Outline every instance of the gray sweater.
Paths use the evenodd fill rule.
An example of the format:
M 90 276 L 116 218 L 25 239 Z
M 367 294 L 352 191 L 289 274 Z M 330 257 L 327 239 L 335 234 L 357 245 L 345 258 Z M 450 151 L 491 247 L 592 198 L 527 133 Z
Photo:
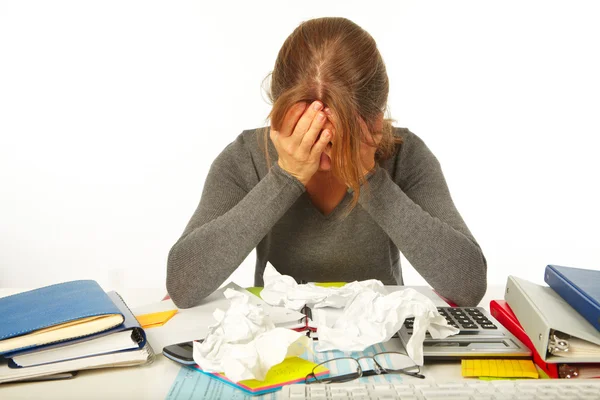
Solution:
M 344 209 L 353 196 L 349 192 L 335 210 L 325 217 L 312 203 L 302 183 L 277 165 L 277 153 L 269 140 L 269 149 L 273 163 L 269 170 L 262 148 L 263 138 L 257 129 L 242 132 L 214 161 L 205 182 L 200 203 L 180 238 L 169 252 L 167 271 L 167 290 L 177 306 L 183 308 L 195 306 L 220 286 L 244 260 L 251 251 L 256 248 L 255 286 L 263 286 L 262 274 L 268 260 L 281 274 L 290 275 L 298 281 L 347 281 L 375 279 L 391 285 L 403 285 L 399 250 L 438 293 L 462 306 L 476 306 L 486 291 L 486 261 L 481 250 L 454 205 L 438 161 L 421 139 L 406 129 L 394 128 L 394 134 L 403 138 L 393 157 L 379 162 L 363 189 L 357 206 L 343 219 Z

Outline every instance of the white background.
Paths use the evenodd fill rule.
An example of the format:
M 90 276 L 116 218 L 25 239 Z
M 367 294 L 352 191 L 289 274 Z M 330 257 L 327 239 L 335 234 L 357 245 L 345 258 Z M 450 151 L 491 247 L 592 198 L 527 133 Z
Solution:
M 0 287 L 30 287 L 83 278 L 97 279 L 104 287 L 164 287 L 167 254 L 197 206 L 208 169 L 215 156 L 243 130 L 263 126 L 270 108 L 260 84 L 271 69 L 282 42 L 301 21 L 320 16 L 346 16 L 374 36 L 386 64 L 391 84 L 389 102 L 391 116 L 425 140 L 440 160 L 456 204 L 487 256 L 489 283 L 504 284 L 508 273 L 543 283 L 543 269 L 549 263 L 586 268 L 600 269 L 599 235 L 598 152 L 600 129 L 600 6 L 595 1 L 387 1 L 218 2 L 94 1 L 0 1 Z M 241 285 L 252 285 L 254 258 L 252 253 L 232 277 Z M 405 284 L 423 284 L 415 270 L 405 267 Z

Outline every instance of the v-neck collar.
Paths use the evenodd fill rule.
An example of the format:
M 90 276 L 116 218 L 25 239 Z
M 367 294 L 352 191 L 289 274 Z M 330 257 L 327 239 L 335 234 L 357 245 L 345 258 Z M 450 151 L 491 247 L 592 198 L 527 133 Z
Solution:
M 343 197 L 341 201 L 337 204 L 331 212 L 327 214 L 323 214 L 319 208 L 313 203 L 308 192 L 305 191 L 303 194 L 309 206 L 314 212 L 317 216 L 324 220 L 328 220 L 339 214 L 346 206 L 348 202 L 352 197 L 352 193 L 346 192 Z

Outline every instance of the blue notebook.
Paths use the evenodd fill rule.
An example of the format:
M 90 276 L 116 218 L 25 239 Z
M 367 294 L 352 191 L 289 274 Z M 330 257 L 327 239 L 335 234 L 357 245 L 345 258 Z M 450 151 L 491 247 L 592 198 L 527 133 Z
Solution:
M 124 315 L 118 307 L 94 280 L 78 280 L 49 286 L 0 298 L 0 354 L 12 352 L 23 349 L 38 347 L 44 345 L 87 336 L 119 326 L 124 322 Z
M 99 338 L 119 332 L 129 331 L 131 339 L 137 343 L 137 347 L 131 347 L 126 350 L 113 350 L 107 349 L 103 351 L 96 349 L 97 354 L 104 354 L 116 351 L 129 351 L 141 349 L 146 345 L 147 341 L 145 333 L 136 318 L 118 293 L 114 291 L 106 293 L 124 316 L 124 322 L 119 326 L 97 333 L 83 337 L 61 342 L 44 345 L 38 347 L 21 350 L 4 354 L 3 358 L 11 359 L 8 364 L 10 368 L 17 368 L 21 367 L 12 358 L 51 349 L 63 349 L 79 343 L 87 343 L 91 344 L 93 340 Z M 85 346 L 78 357 L 65 358 L 58 353 L 56 357 L 50 362 L 56 362 L 88 356 L 85 352 Z
M 598 330 L 600 331 L 600 271 L 552 265 L 548 265 L 545 271 L 544 278 L 546 283 L 583 317 Z

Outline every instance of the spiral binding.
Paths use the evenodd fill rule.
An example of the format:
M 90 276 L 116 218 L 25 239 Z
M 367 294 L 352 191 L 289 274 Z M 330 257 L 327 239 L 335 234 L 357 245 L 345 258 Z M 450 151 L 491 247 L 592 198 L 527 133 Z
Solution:
M 142 349 L 144 351 L 148 354 L 147 362 L 140 365 L 149 365 L 153 363 L 155 359 L 155 353 L 149 342 L 146 337 L 142 336 L 143 328 L 139 327 L 133 329 L 132 337 L 137 343 L 141 343 L 145 339 L 146 343 Z M 114 293 L 118 296 L 129 312 L 133 317 L 133 314 L 131 310 L 120 294 L 114 290 Z

